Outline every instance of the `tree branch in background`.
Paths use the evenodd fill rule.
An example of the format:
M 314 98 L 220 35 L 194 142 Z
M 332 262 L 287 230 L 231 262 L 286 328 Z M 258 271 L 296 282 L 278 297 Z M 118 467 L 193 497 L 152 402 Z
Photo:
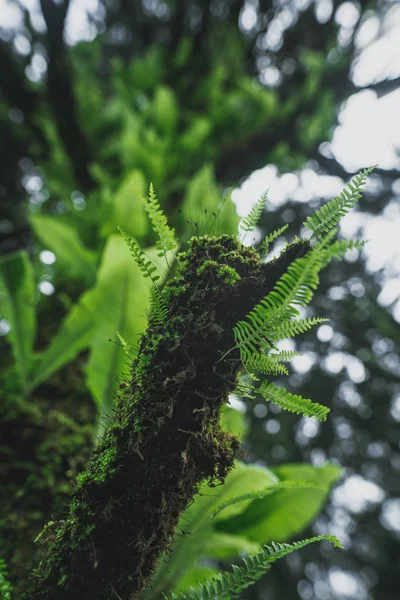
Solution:
M 89 166 L 93 159 L 93 154 L 84 133 L 80 127 L 77 108 L 73 90 L 73 84 L 63 37 L 65 21 L 69 6 L 69 0 L 56 5 L 52 0 L 40 0 L 40 5 L 47 28 L 46 40 L 49 60 L 48 65 L 47 80 L 48 96 L 59 134 L 62 140 L 72 166 L 76 180 L 82 191 L 89 190 L 95 185 L 89 170 Z

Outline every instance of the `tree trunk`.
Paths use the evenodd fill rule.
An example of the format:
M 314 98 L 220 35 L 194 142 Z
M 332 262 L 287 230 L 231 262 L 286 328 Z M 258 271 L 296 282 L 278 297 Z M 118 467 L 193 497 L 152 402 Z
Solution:
M 150 319 L 148 330 L 141 338 L 139 353 L 133 364 L 131 380 L 121 387 L 114 414 L 85 472 L 79 476 L 66 519 L 44 531 L 46 550 L 25 600 L 135 599 L 145 587 L 160 555 L 172 547 L 175 529 L 181 514 L 191 502 L 202 480 L 223 482 L 233 463 L 239 448 L 238 440 L 220 427 L 220 409 L 234 389 L 241 364 L 238 350 L 231 352 L 224 360 L 218 361 L 234 345 L 233 328 L 271 289 L 293 259 L 307 251 L 308 242 L 299 241 L 290 246 L 277 260 L 263 264 L 254 248 L 246 248 L 232 236 L 225 235 L 217 238 L 192 238 L 188 252 L 178 255 L 179 275 L 166 285 L 162 294 L 168 305 L 168 317 L 162 325 L 155 317 Z

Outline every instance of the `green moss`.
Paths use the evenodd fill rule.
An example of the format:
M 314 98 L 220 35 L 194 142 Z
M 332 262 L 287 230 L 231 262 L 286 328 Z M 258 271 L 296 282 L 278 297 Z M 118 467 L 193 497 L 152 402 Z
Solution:
M 81 384 L 77 385 L 76 364 L 68 367 L 68 373 L 55 375 L 34 394 L 28 401 L 10 390 L 1 389 L 0 418 L 0 477 L 3 482 L 2 489 L 3 500 L 0 504 L 0 547 L 9 567 L 10 579 L 14 586 L 15 598 L 20 598 L 22 589 L 34 564 L 33 558 L 42 540 L 35 544 L 34 540 L 39 536 L 44 524 L 57 515 L 63 515 L 69 496 L 73 489 L 73 481 L 77 473 L 82 469 L 89 458 L 93 445 L 95 407 Z

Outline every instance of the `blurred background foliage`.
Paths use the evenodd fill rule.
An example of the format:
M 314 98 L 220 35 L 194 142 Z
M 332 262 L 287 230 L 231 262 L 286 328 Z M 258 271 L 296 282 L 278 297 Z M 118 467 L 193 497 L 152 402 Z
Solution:
M 89 457 L 94 432 L 107 412 L 129 361 L 115 334 L 118 330 L 133 347 L 145 326 L 149 289 L 115 229 L 120 225 L 154 258 L 155 239 L 139 196 L 152 180 L 163 208 L 183 245 L 190 235 L 207 231 L 236 233 L 238 218 L 229 193 L 255 170 L 266 167 L 262 192 L 276 177 L 292 191 L 267 204 L 257 238 L 289 222 L 286 240 L 301 230 L 301 223 L 331 190 L 320 193 L 304 185 L 311 173 L 332 185 L 332 196 L 353 171 L 335 158 L 330 146 L 344 102 L 360 91 L 353 72 L 368 43 L 386 33 L 398 15 L 394 1 L 333 3 L 329 0 L 262 0 L 163 1 L 92 0 L 85 2 L 41 0 L 2 0 L 0 27 L 0 120 L 1 283 L 4 290 L 0 324 L 0 347 L 4 362 L 1 380 L 1 474 L 8 486 L 1 518 L 3 540 L 12 539 L 13 553 L 7 545 L 7 558 L 14 578 L 25 574 L 32 551 L 32 541 L 45 520 L 59 514 L 71 488 L 70 481 Z M 392 285 L 384 302 L 378 301 L 387 282 L 398 277 L 398 268 L 381 263 L 366 269 L 365 259 L 357 253 L 326 271 L 311 311 L 332 321 L 295 342 L 304 358 L 295 361 L 286 387 L 330 406 L 333 413 L 324 425 L 288 414 L 255 400 L 233 401 L 234 407 L 245 415 L 248 432 L 244 440 L 246 462 L 274 468 L 278 478 L 281 463 L 308 462 L 317 467 L 332 459 L 347 470 L 323 514 L 303 535 L 331 532 L 347 545 L 344 553 L 325 546 L 310 546 L 275 565 L 269 576 L 246 591 L 245 597 L 272 600 L 276 598 L 386 600 L 398 598 L 395 576 L 400 554 L 400 399 L 399 326 L 394 316 L 399 289 Z M 372 178 L 350 233 L 360 237 L 373 218 L 398 218 L 399 169 L 380 167 Z M 383 76 L 365 81 L 362 87 L 381 97 L 395 93 L 400 80 Z M 215 549 L 214 558 L 222 560 L 232 555 L 232 540 Z M 232 199 L 252 205 L 245 185 Z M 214 571 L 215 562 L 199 565 L 199 577 Z M 299 505 L 304 503 L 303 491 L 295 490 Z M 21 324 L 21 331 L 10 325 L 13 319 Z M 220 198 L 228 197 L 220 211 Z

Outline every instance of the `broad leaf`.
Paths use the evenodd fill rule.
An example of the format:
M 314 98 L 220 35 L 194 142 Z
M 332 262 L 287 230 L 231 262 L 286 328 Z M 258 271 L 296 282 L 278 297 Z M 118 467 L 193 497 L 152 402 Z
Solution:
M 144 279 L 139 267 L 133 259 L 123 238 L 119 235 L 110 237 L 104 252 L 98 276 L 95 294 L 92 299 L 93 309 L 96 315 L 95 322 L 95 333 L 91 341 L 90 357 L 86 369 L 88 387 L 94 397 L 105 412 L 111 411 L 121 376 L 129 372 L 130 365 L 123 348 L 117 339 L 117 330 L 132 348 L 132 359 L 136 353 L 136 346 L 139 334 L 143 332 L 146 326 L 145 310 L 148 306 L 150 285 L 148 280 Z M 146 254 L 160 269 L 160 275 L 163 276 L 162 267 L 166 262 L 156 257 L 156 248 L 146 249 Z
M 23 387 L 26 388 L 36 330 L 35 301 L 35 286 L 33 269 L 26 251 L 22 251 L 5 257 L 0 261 L 0 308 L 1 316 L 9 322 L 11 328 L 8 334 L 8 338 L 12 346 L 17 369 L 21 378 Z
M 253 500 L 243 513 L 218 522 L 215 526 L 218 531 L 245 536 L 250 540 L 257 541 L 263 544 L 273 541 L 285 541 L 299 533 L 309 525 L 322 508 L 328 496 L 331 487 L 340 477 L 342 472 L 340 468 L 332 463 L 320 467 L 304 464 L 292 464 L 270 469 L 281 482 L 289 480 L 308 482 L 314 486 L 319 486 L 319 488 L 301 489 L 293 488 L 283 489 L 265 498 Z
M 127 175 L 114 195 L 110 195 L 108 202 L 108 209 L 109 213 L 107 218 L 103 224 L 101 233 L 105 236 L 117 234 L 117 230 L 118 226 L 122 227 L 128 234 L 134 237 L 140 242 L 150 229 L 150 224 L 141 195 L 146 195 L 147 185 L 143 175 L 140 170 L 133 170 Z
M 69 312 L 62 322 L 58 331 L 49 344 L 45 351 L 35 357 L 35 367 L 33 377 L 29 388 L 34 389 L 58 370 L 66 364 L 71 361 L 83 350 L 89 347 L 95 328 L 96 323 L 95 300 L 95 288 L 82 295 L 77 304 L 71 308 Z
M 72 225 L 63 221 L 61 216 L 53 217 L 48 215 L 39 214 L 30 216 L 31 223 L 36 234 L 44 246 L 56 254 L 57 264 L 62 272 L 66 274 L 71 278 L 76 278 L 86 282 L 93 283 L 96 271 L 96 253 L 86 248 L 82 243 L 76 231 Z
M 290 465 L 269 469 L 247 465 L 237 462 L 235 470 L 229 474 L 223 487 L 212 488 L 203 485 L 193 503 L 185 512 L 179 523 L 179 529 L 186 533 L 177 540 L 174 552 L 166 564 L 161 561 L 153 581 L 154 588 L 147 590 L 143 599 L 158 598 L 160 593 L 184 588 L 183 577 L 188 581 L 188 571 L 202 558 L 228 559 L 246 553 L 250 554 L 258 551 L 262 544 L 269 543 L 272 538 L 287 539 L 305 527 L 316 515 L 321 508 L 331 485 L 337 480 L 341 473 L 339 468 L 334 465 L 328 465 L 319 468 L 308 465 Z
M 258 549 L 260 545 L 238 536 L 214 533 L 214 526 L 220 517 L 220 514 L 212 522 L 210 518 L 213 511 L 221 502 L 243 494 L 249 490 L 263 490 L 279 481 L 275 475 L 267 469 L 242 463 L 237 461 L 235 469 L 229 473 L 223 486 L 212 488 L 205 483 L 200 489 L 194 500 L 193 504 L 186 510 L 179 523 L 179 529 L 189 533 L 177 541 L 174 552 L 166 564 L 160 561 L 160 566 L 153 581 L 154 586 L 144 598 L 156 598 L 156 592 L 167 591 L 175 586 L 182 576 L 186 569 L 191 568 L 196 561 L 205 556 L 222 557 L 226 558 L 239 555 L 241 550 L 252 552 Z M 231 515 L 240 514 L 251 501 L 244 501 L 225 508 L 221 515 Z

